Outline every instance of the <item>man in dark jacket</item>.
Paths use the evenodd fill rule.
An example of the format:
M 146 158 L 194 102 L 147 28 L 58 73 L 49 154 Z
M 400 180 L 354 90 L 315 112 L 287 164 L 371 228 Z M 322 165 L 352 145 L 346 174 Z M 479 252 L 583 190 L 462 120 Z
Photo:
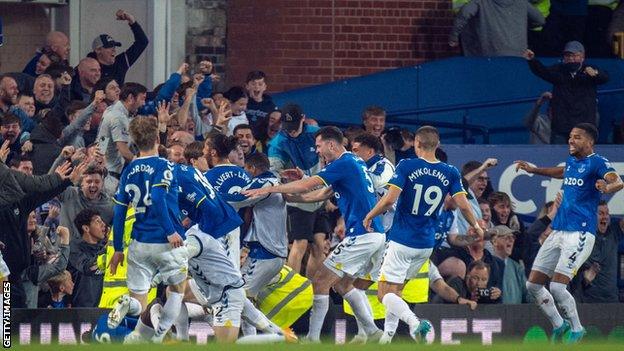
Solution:
M 66 163 L 57 169 L 56 174 L 37 177 L 28 176 L 18 171 L 10 170 L 13 175 L 26 195 L 6 208 L 0 211 L 0 240 L 6 245 L 2 252 L 3 257 L 11 273 L 9 280 L 12 284 L 12 306 L 17 308 L 25 307 L 25 294 L 22 283 L 22 272 L 30 265 L 31 249 L 30 240 L 26 233 L 27 222 L 30 212 L 60 193 L 74 182 L 78 182 L 86 165 L 81 165 L 72 170 L 70 164 Z
M 542 79 L 553 84 L 551 107 L 552 109 L 551 144 L 567 144 L 569 134 L 573 127 L 580 123 L 590 123 L 596 126 L 597 118 L 597 85 L 606 83 L 609 78 L 606 72 L 597 69 L 584 64 L 585 52 L 583 45 L 576 41 L 566 43 L 563 55 L 563 62 L 552 66 L 546 67 L 537 59 L 531 50 L 526 50 L 524 56 L 528 61 L 529 67 L 533 73 Z
M 97 260 L 99 255 L 105 253 L 106 243 L 105 239 L 107 226 L 96 211 L 89 209 L 83 209 L 75 218 L 74 223 L 81 235 L 81 238 L 72 240 L 69 261 L 69 271 L 72 273 L 75 284 L 72 307 L 97 307 L 102 293 L 103 283 L 104 271 L 98 267 Z
M 100 63 L 101 69 L 101 78 L 109 77 L 114 78 L 120 86 L 124 83 L 126 74 L 129 68 L 133 65 L 143 52 L 148 45 L 149 41 L 145 33 L 141 27 L 136 21 L 133 15 L 123 10 L 118 10 L 116 13 L 117 20 L 125 20 L 129 24 L 134 36 L 134 43 L 124 52 L 117 56 L 116 47 L 120 47 L 121 43 L 117 42 L 109 34 L 101 34 L 93 40 L 92 47 L 93 51 L 86 56 L 96 59 Z

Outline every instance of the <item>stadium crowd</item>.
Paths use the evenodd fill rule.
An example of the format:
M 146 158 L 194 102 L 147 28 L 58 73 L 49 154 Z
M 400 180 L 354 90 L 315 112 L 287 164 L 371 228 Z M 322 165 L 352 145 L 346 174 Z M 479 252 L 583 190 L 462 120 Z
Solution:
M 120 9 L 116 14 L 118 20 L 127 21 L 135 41 L 124 53 L 116 52 L 121 44 L 105 33 L 93 39 L 92 50 L 74 69 L 68 65 L 69 39 L 62 32 L 50 32 L 42 49 L 28 63 L 23 72 L 0 74 L 0 214 L 3 267 L 0 276 L 13 284 L 12 307 L 46 308 L 99 307 L 106 296 L 105 276 L 111 256 L 114 198 L 123 169 L 138 154 L 129 133 L 129 120 L 151 116 L 158 119 L 161 156 L 174 163 L 193 165 L 204 160 L 210 168 L 232 166 L 244 182 L 239 191 L 270 170 L 285 183 L 316 175 L 325 165 L 315 150 L 315 133 L 319 130 L 318 123 L 295 104 L 277 106 L 266 92 L 269 79 L 262 71 L 250 71 L 242 85 L 220 92 L 213 90 L 213 83 L 219 79 L 210 61 L 201 61 L 196 68 L 184 63 L 167 80 L 150 91 L 140 83 L 125 81 L 126 74 L 150 42 L 133 15 Z M 560 197 L 546 203 L 533 223 L 525 223 L 514 211 L 514 204 L 508 194 L 493 190 L 488 172 L 498 161 L 489 157 L 458 165 L 470 204 L 486 231 L 484 237 L 474 233 L 450 196 L 445 199 L 436 234 L 443 243 L 430 257 L 438 272 L 428 276 L 431 291 L 425 299 L 413 302 L 458 303 L 474 308 L 481 303 L 519 304 L 532 302 L 525 283 L 540 246 L 552 231 L 550 224 L 559 209 Z M 564 47 L 564 64 L 544 68 L 531 52 L 523 52 L 533 73 L 554 84 L 553 94 L 545 94 L 536 106 L 552 98 L 552 116 L 539 116 L 536 109 L 527 118 L 534 139 L 542 143 L 565 143 L 573 126 L 596 114 L 595 89 L 609 78 L 598 69 L 583 65 L 584 47 L 576 41 Z M 289 244 L 282 261 L 305 277 L 312 277 L 330 251 L 345 237 L 345 222 L 334 199 L 310 203 L 283 203 L 288 217 L 263 224 L 253 219 L 259 214 L 253 206 L 240 207 L 242 266 L 255 246 L 245 235 L 255 227 L 269 224 L 276 233 L 287 233 Z M 345 147 L 366 162 L 371 175 L 387 182 L 399 161 L 415 157 L 413 131 L 385 125 L 386 113 L 383 107 L 371 106 L 362 111 L 361 125 L 344 129 Z M 618 244 L 624 237 L 624 220 L 612 221 L 606 203 L 601 203 L 598 211 L 598 231 L 593 252 L 569 287 L 579 303 L 623 302 L 617 286 Z M 581 97 L 579 119 L 567 112 L 568 100 L 577 100 Z M 218 191 L 220 179 L 207 173 L 208 180 Z M 224 193 L 225 200 L 235 202 L 240 194 Z M 439 160 L 448 160 L 443 149 L 435 151 Z M 565 71 L 571 80 L 562 82 L 558 75 Z M 584 86 L 571 82 L 582 74 Z M 557 114 L 572 118 L 562 123 Z

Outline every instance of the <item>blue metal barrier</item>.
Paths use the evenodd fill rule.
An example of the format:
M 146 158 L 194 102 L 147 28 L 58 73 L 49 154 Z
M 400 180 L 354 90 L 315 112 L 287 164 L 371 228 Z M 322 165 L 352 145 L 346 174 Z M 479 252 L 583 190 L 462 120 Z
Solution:
M 551 89 L 551 85 L 533 75 L 524 59 L 511 57 L 489 58 L 474 58 L 456 57 L 448 59 L 434 61 L 411 67 L 401 68 L 277 94 L 273 98 L 278 105 L 293 101 L 300 104 L 308 116 L 317 119 L 320 123 L 343 126 L 360 124 L 362 110 L 369 105 L 378 105 L 388 110 L 388 123 L 411 127 L 424 124 L 438 125 L 447 143 L 470 143 L 523 144 L 528 142 L 528 133 L 523 124 L 523 119 L 541 93 Z M 599 87 L 600 143 L 608 142 L 614 121 L 620 121 L 624 115 L 624 60 L 596 59 L 587 62 L 609 73 L 610 81 Z M 556 59 L 543 59 L 544 65 L 556 64 Z M 482 139 L 476 140 L 475 135 Z

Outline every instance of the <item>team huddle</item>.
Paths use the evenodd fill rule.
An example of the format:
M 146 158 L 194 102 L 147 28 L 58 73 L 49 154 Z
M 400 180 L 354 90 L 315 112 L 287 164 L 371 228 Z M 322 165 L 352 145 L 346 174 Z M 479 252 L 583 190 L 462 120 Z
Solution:
M 268 158 L 259 152 L 246 159 L 245 169 L 227 163 L 215 164 L 214 160 L 227 159 L 231 140 L 223 135 L 215 135 L 210 141 L 192 143 L 184 151 L 188 165 L 175 165 L 158 156 L 158 124 L 154 118 L 134 118 L 130 124 L 130 135 L 140 154 L 124 169 L 115 199 L 113 227 L 115 253 L 109 266 L 112 272 L 124 261 L 124 224 L 129 207 L 135 211 L 132 241 L 127 249 L 127 283 L 131 294 L 122 296 L 109 314 L 99 320 L 93 335 L 118 335 L 117 341 L 161 343 L 173 326 L 178 340 L 189 340 L 189 318 L 205 317 L 210 321 L 217 341 L 246 343 L 292 341 L 298 340 L 291 330 L 279 328 L 252 303 L 263 287 L 275 281 L 287 255 L 286 203 L 317 203 L 334 197 L 345 222 L 345 236 L 311 278 L 314 294 L 306 342 L 320 342 L 322 326 L 330 305 L 329 293 L 332 288 L 348 302 L 356 318 L 362 342 L 391 343 L 400 320 L 408 324 L 410 336 L 416 340 L 425 340 L 432 327 L 430 321 L 418 318 L 401 296 L 404 283 L 415 276 L 445 238 L 438 235 L 439 215 L 446 199 L 452 198 L 470 226 L 469 235 L 483 238 L 484 232 L 470 204 L 458 169 L 435 158 L 441 139 L 436 128 L 425 126 L 416 131 L 414 145 L 417 158 L 403 160 L 394 168 L 380 155 L 368 163 L 344 148 L 344 134 L 336 127 L 323 127 L 315 135 L 316 151 L 326 166 L 314 176 L 284 183 L 270 170 Z M 553 338 L 559 338 L 569 329 L 571 341 L 579 341 L 585 332 L 579 320 L 574 300 L 565 287 L 592 250 L 596 228 L 596 210 L 602 194 L 622 190 L 622 181 L 605 159 L 592 152 L 597 133 L 592 125 L 581 124 L 572 130 L 570 137 L 570 155 L 565 167 L 538 168 L 519 160 L 516 168 L 532 173 L 564 179 L 562 205 L 553 223 L 553 231 L 539 251 L 526 287 L 553 325 Z M 378 298 L 386 310 L 384 330 L 377 328 L 367 296 L 354 286 L 369 286 L 378 282 Z M 148 291 L 156 283 L 167 285 L 166 302 L 148 300 Z M 252 208 L 253 220 L 244 234 L 239 230 L 243 222 L 238 211 L 243 208 Z M 251 251 L 244 263 L 240 266 L 241 239 Z M 389 164 L 384 171 L 375 171 L 380 164 Z M 184 229 L 183 222 L 190 222 L 190 229 Z M 550 293 L 544 286 L 550 279 Z M 558 312 L 555 302 L 560 306 L 563 317 Z M 245 336 L 239 338 L 240 328 Z

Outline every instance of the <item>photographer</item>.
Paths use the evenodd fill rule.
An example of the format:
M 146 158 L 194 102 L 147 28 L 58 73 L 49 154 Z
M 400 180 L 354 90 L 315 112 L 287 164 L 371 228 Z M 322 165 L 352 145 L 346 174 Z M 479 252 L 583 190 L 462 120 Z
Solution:
M 459 297 L 478 302 L 480 304 L 495 304 L 503 302 L 501 301 L 502 291 L 496 287 L 488 287 L 490 275 L 490 265 L 479 260 L 472 262 L 468 267 L 466 276 L 464 280 L 458 277 L 455 277 L 449 280 L 448 285 L 454 289 L 459 295 Z

